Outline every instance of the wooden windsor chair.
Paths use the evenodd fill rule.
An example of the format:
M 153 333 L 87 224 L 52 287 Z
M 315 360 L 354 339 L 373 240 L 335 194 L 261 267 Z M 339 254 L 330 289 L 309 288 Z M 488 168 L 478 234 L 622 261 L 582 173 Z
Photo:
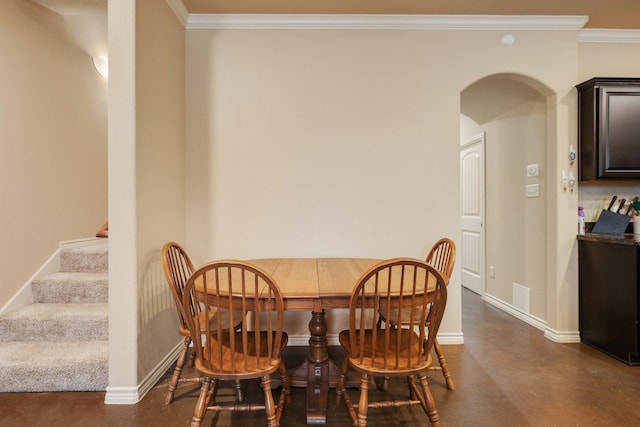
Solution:
M 448 238 L 441 238 L 432 246 L 427 256 L 425 261 L 432 266 L 442 274 L 445 280 L 445 284 L 448 285 L 454 268 L 455 263 L 456 247 L 454 242 Z M 434 350 L 438 358 L 439 366 L 432 366 L 429 370 L 438 370 L 442 372 L 448 390 L 454 390 L 455 386 L 445 358 L 443 350 L 436 337 L 434 344 Z M 378 326 L 388 318 L 391 326 L 397 325 L 398 311 L 391 311 L 390 317 L 386 317 L 385 313 L 379 312 Z M 385 392 L 388 388 L 388 382 L 385 378 L 380 384 L 380 388 Z M 402 319 L 408 319 L 406 313 Z
M 432 362 L 430 354 L 443 316 L 447 297 L 445 279 L 434 267 L 421 260 L 406 258 L 397 258 L 381 262 L 364 273 L 356 284 L 351 296 L 349 310 L 349 329 L 340 332 L 339 340 L 346 353 L 336 387 L 336 401 L 344 400 L 354 425 L 366 427 L 369 409 L 416 405 L 421 405 L 433 426 L 441 425 L 434 400 L 427 381 L 427 373 Z M 370 376 L 397 377 L 406 376 L 410 394 L 407 399 L 370 402 L 368 393 Z M 345 386 L 345 378 L 349 367 L 361 373 L 360 397 L 357 407 L 351 402 Z M 380 311 L 389 319 L 393 310 L 398 310 L 398 323 L 394 328 L 387 323 L 377 326 L 377 316 Z M 403 316 L 406 312 L 409 316 L 405 323 Z M 416 376 L 421 388 L 416 384 Z
M 196 354 L 195 368 L 203 377 L 203 383 L 191 423 L 192 427 L 200 426 L 207 411 L 248 411 L 265 410 L 268 427 L 278 427 L 285 401 L 291 401 L 287 373 L 281 355 L 288 342 L 288 336 L 283 330 L 283 300 L 278 287 L 271 277 L 261 269 L 243 261 L 223 260 L 205 264 L 192 274 L 186 285 L 183 303 L 185 312 L 193 305 L 195 315 L 186 318 Z M 243 380 L 260 378 L 264 394 L 264 404 L 242 404 L 215 402 L 220 380 Z M 271 376 L 275 371 L 281 374 L 282 388 L 278 404 L 275 404 L 271 388 Z M 239 320 L 243 323 L 239 331 L 227 328 L 224 324 L 234 324 Z M 216 312 L 215 321 L 203 321 L 212 317 L 210 311 Z
M 192 377 L 182 378 L 182 372 L 187 360 L 191 338 L 186 319 L 194 314 L 192 309 L 185 311 L 183 307 L 183 297 L 186 284 L 194 269 L 193 263 L 183 247 L 175 242 L 167 242 L 162 249 L 162 257 L 164 274 L 173 296 L 179 320 L 179 332 L 183 339 L 183 344 L 172 375 L 165 398 L 165 405 L 172 403 L 177 388 L 179 383 L 199 383 L 201 379 Z M 241 325 L 241 314 L 238 310 L 234 318 L 233 329 L 239 329 Z M 236 385 L 237 399 L 242 402 L 244 397 L 239 381 Z M 211 321 L 217 321 L 216 312 L 211 312 Z M 195 358 L 195 352 L 192 352 L 190 360 L 191 364 Z M 226 316 L 222 316 L 223 321 L 227 321 Z M 225 323 L 224 327 L 228 328 L 229 324 Z

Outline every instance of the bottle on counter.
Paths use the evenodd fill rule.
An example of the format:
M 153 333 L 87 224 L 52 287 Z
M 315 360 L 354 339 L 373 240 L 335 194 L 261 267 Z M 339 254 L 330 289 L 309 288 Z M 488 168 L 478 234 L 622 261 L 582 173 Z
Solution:
M 585 234 L 585 216 L 584 209 L 582 206 L 578 206 L 578 234 L 583 235 Z

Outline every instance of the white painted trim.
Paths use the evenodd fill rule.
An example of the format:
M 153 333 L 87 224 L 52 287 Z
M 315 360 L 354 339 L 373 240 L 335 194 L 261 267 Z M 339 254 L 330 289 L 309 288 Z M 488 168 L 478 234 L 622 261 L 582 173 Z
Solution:
M 640 43 L 640 30 L 601 29 L 583 29 L 578 32 L 578 42 L 585 43 Z
M 107 239 L 94 237 L 95 238 L 77 239 L 78 240 L 63 241 L 59 243 L 59 248 L 62 249 L 94 245 L 96 243 L 102 243 L 106 241 L 108 242 Z
M 438 340 L 440 344 L 451 345 L 464 344 L 463 333 L 461 332 L 455 332 L 451 333 L 438 333 Z M 288 335 L 288 346 L 308 346 L 310 337 L 307 333 L 306 335 Z M 340 346 L 338 334 L 327 334 L 328 346 Z
M 186 28 L 189 15 L 189 13 L 185 7 L 181 0 L 166 0 L 169 6 L 183 26 Z
M 485 293 L 483 298 L 486 302 L 503 311 L 511 315 L 540 330 L 545 331 L 547 327 L 546 321 L 538 318 L 528 313 L 526 313 L 507 303 L 489 294 Z
M 463 332 L 439 332 L 437 335 L 438 342 L 442 345 L 459 345 L 464 344 Z
M 104 404 L 120 404 L 129 405 L 138 403 L 141 399 L 138 391 L 139 387 L 107 387 L 105 397 Z
M 124 404 L 129 405 L 138 403 L 149 392 L 165 373 L 176 361 L 183 345 L 183 338 L 179 342 L 167 355 L 145 378 L 141 383 L 134 387 L 107 387 L 104 402 L 106 404 Z
M 0 310 L 0 314 L 9 313 L 33 304 L 33 296 L 31 284 L 34 280 L 45 275 L 54 273 L 59 271 L 60 261 L 60 253 L 62 249 L 91 245 L 103 239 L 92 238 L 83 239 L 60 242 L 58 248 L 32 276 L 28 278 L 22 286 L 6 304 Z
M 582 28 L 588 21 L 588 16 L 579 16 L 499 15 L 387 15 L 351 14 L 347 15 L 295 14 L 189 14 L 185 28 L 190 29 L 365 29 L 388 30 L 567 30 L 576 31 Z
M 470 145 L 472 145 L 478 143 L 484 143 L 486 133 L 487 132 L 483 131 L 479 133 L 464 140 L 460 140 L 460 147 L 461 149 L 465 148 Z
M 288 335 L 288 341 L 287 346 L 309 346 L 309 337 L 310 339 L 309 333 L 305 335 Z M 331 343 L 337 340 L 337 334 L 332 334 L 330 339 L 328 335 L 328 341 L 329 341 L 328 345 L 337 345 Z
M 580 343 L 580 338 L 579 331 L 556 331 L 548 327 L 546 321 L 543 320 L 517 309 L 513 306 L 504 302 L 497 298 L 489 294 L 485 294 L 483 298 L 486 302 L 503 311 L 544 332 L 544 337 L 556 343 Z
M 288 335 L 288 346 L 308 346 L 309 344 L 310 334 L 298 334 L 296 335 Z M 338 334 L 327 334 L 327 341 L 329 346 L 338 346 L 340 345 L 338 337 Z
M 579 331 L 556 331 L 549 328 L 545 328 L 544 334 L 545 338 L 557 343 L 581 343 Z

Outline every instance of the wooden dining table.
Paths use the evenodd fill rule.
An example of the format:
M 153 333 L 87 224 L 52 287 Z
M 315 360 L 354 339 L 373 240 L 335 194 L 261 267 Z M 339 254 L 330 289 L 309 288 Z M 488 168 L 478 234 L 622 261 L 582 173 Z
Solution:
M 300 367 L 289 369 L 290 384 L 294 386 L 307 386 L 307 424 L 326 424 L 327 408 L 329 388 L 334 385 L 339 372 L 329 357 L 325 309 L 345 309 L 349 307 L 350 296 L 357 281 L 364 272 L 382 260 L 379 259 L 357 258 L 272 258 L 248 260 L 253 264 L 261 268 L 271 275 L 280 289 L 283 298 L 285 311 L 308 311 L 312 314 L 309 323 L 309 356 Z

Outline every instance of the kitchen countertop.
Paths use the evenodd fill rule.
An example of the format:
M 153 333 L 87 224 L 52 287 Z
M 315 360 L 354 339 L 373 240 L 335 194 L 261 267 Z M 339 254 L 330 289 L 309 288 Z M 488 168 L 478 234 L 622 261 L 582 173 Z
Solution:
M 604 243 L 620 244 L 625 245 L 636 246 L 640 246 L 640 234 L 627 233 L 623 234 L 600 234 L 588 233 L 583 235 L 577 235 L 577 240 L 590 241 Z

